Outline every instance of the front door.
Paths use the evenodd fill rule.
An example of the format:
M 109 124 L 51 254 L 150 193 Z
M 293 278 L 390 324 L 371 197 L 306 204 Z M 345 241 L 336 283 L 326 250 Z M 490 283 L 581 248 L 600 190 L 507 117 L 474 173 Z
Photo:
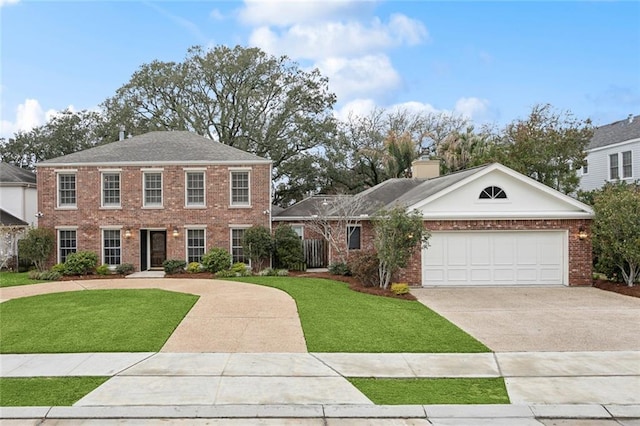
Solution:
M 163 268 L 163 263 L 166 259 L 166 231 L 150 231 L 150 268 Z

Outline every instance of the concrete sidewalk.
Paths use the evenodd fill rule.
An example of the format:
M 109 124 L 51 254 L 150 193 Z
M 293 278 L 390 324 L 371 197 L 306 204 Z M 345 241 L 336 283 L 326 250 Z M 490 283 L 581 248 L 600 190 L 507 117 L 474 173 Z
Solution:
M 2 377 L 67 376 L 111 376 L 109 380 L 71 407 L 0 408 L 0 420 L 38 418 L 63 419 L 164 418 L 294 418 L 311 422 L 319 418 L 397 419 L 404 418 L 423 421 L 406 424 L 542 424 L 537 419 L 640 419 L 640 352 L 594 352 L 562 353 L 399 354 L 295 353 L 135 353 L 20 355 L 0 355 L 0 373 Z M 504 376 L 512 405 L 428 406 L 376 406 L 347 381 L 345 377 L 497 377 Z

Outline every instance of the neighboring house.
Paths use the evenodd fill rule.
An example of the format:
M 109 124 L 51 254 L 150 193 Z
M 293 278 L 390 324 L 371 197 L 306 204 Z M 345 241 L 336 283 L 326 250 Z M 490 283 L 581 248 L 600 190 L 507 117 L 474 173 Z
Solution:
M 144 134 L 38 163 L 38 204 L 41 215 L 39 226 L 55 230 L 57 237 L 55 256 L 51 263 L 64 261 L 70 253 L 80 250 L 99 252 L 101 262 L 112 267 L 125 263 L 132 263 L 137 271 L 160 268 L 165 259 L 180 259 L 190 262 L 200 261 L 203 254 L 211 247 L 222 247 L 232 253 L 233 262 L 247 262 L 242 245 L 244 230 L 254 225 L 270 226 L 271 192 L 271 161 L 185 131 L 158 131 Z
M 0 163 L 0 209 L 25 222 L 30 225 L 37 226 L 37 197 L 36 174 L 28 170 L 6 163 Z
M 17 258 L 18 253 L 17 246 L 18 241 L 28 228 L 29 224 L 24 221 L 7 212 L 3 209 L 0 209 L 0 269 L 8 268 L 11 269 L 17 269 L 18 265 Z
M 587 150 L 586 161 L 580 172 L 580 190 L 589 191 L 600 188 L 607 182 L 623 181 L 630 183 L 640 179 L 640 116 L 629 115 L 627 119 L 616 122 L 596 128 Z
M 381 209 L 401 205 L 410 210 L 416 209 L 422 213 L 426 228 L 432 232 L 428 248 L 417 250 L 410 263 L 398 276 L 396 280 L 414 285 L 432 286 L 441 285 L 591 285 L 592 263 L 590 228 L 593 212 L 589 206 L 502 165 L 492 164 L 437 177 L 437 162 L 420 160 L 414 164 L 413 179 L 391 179 L 353 196 L 354 203 L 362 207 L 352 214 L 359 224 L 349 226 L 360 229 L 340 230 L 351 235 L 343 240 L 353 251 L 372 248 L 373 231 L 369 217 Z M 305 239 L 318 237 L 306 234 L 319 204 L 332 202 L 321 195 L 307 199 L 273 216 L 274 222 L 292 225 Z M 335 257 L 330 252 L 328 262 L 336 262 Z

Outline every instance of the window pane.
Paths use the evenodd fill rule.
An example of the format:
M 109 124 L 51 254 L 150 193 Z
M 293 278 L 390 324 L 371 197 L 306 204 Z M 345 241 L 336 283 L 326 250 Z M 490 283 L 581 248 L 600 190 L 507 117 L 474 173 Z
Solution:
M 347 228 L 348 236 L 347 234 L 348 242 L 348 250 L 357 250 L 361 248 L 361 226 L 350 226 Z
M 120 206 L 120 173 L 104 173 L 103 176 L 103 206 Z
M 231 172 L 232 198 L 232 204 L 249 205 L 249 172 Z
M 609 156 L 610 164 L 610 179 L 619 179 L 618 162 L 618 154 L 612 154 Z
M 242 243 L 243 243 L 245 229 L 232 229 L 232 242 L 231 240 L 232 259 L 233 263 L 242 262 L 248 264 L 248 260 L 245 258 L 244 251 Z
M 201 229 L 188 229 L 187 232 L 187 263 L 196 262 L 201 262 L 202 257 L 205 251 L 205 230 Z
M 64 263 L 68 255 L 72 253 L 75 253 L 77 249 L 76 232 L 75 230 L 59 230 L 59 253 L 60 263 Z
M 186 176 L 187 186 L 187 205 L 196 205 L 200 206 L 204 205 L 204 172 L 188 172 Z
M 103 263 L 109 265 L 120 265 L 121 261 L 121 247 L 120 230 L 103 230 L 103 244 L 104 248 L 103 259 Z
M 632 177 L 632 153 L 631 151 L 627 151 L 622 153 L 622 168 L 623 178 L 627 178 Z
M 144 206 L 162 206 L 162 173 L 145 173 L 144 178 L 145 193 Z
M 59 184 L 59 191 L 58 206 L 76 206 L 76 174 L 58 174 Z

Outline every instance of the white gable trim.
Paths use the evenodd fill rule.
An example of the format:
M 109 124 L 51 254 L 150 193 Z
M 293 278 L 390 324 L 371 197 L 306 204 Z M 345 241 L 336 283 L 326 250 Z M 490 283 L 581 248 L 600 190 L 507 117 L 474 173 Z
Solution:
M 513 178 L 531 186 L 555 198 L 580 210 L 579 212 L 549 212 L 545 214 L 544 212 L 532 213 L 530 218 L 590 218 L 594 216 L 593 209 L 589 206 L 518 172 L 498 163 L 494 163 L 487 166 L 470 176 L 434 194 L 419 202 L 412 205 L 408 206 L 408 210 L 422 210 L 430 203 L 492 172 L 497 170 L 506 174 Z M 446 214 L 448 218 L 457 216 L 467 218 L 479 217 L 478 213 L 455 212 L 451 214 Z M 527 212 L 523 212 L 517 215 L 518 218 L 526 218 Z M 513 212 L 506 213 L 504 217 L 514 217 Z M 500 217 L 500 215 L 492 214 L 492 216 Z M 481 216 L 485 219 L 485 214 Z

